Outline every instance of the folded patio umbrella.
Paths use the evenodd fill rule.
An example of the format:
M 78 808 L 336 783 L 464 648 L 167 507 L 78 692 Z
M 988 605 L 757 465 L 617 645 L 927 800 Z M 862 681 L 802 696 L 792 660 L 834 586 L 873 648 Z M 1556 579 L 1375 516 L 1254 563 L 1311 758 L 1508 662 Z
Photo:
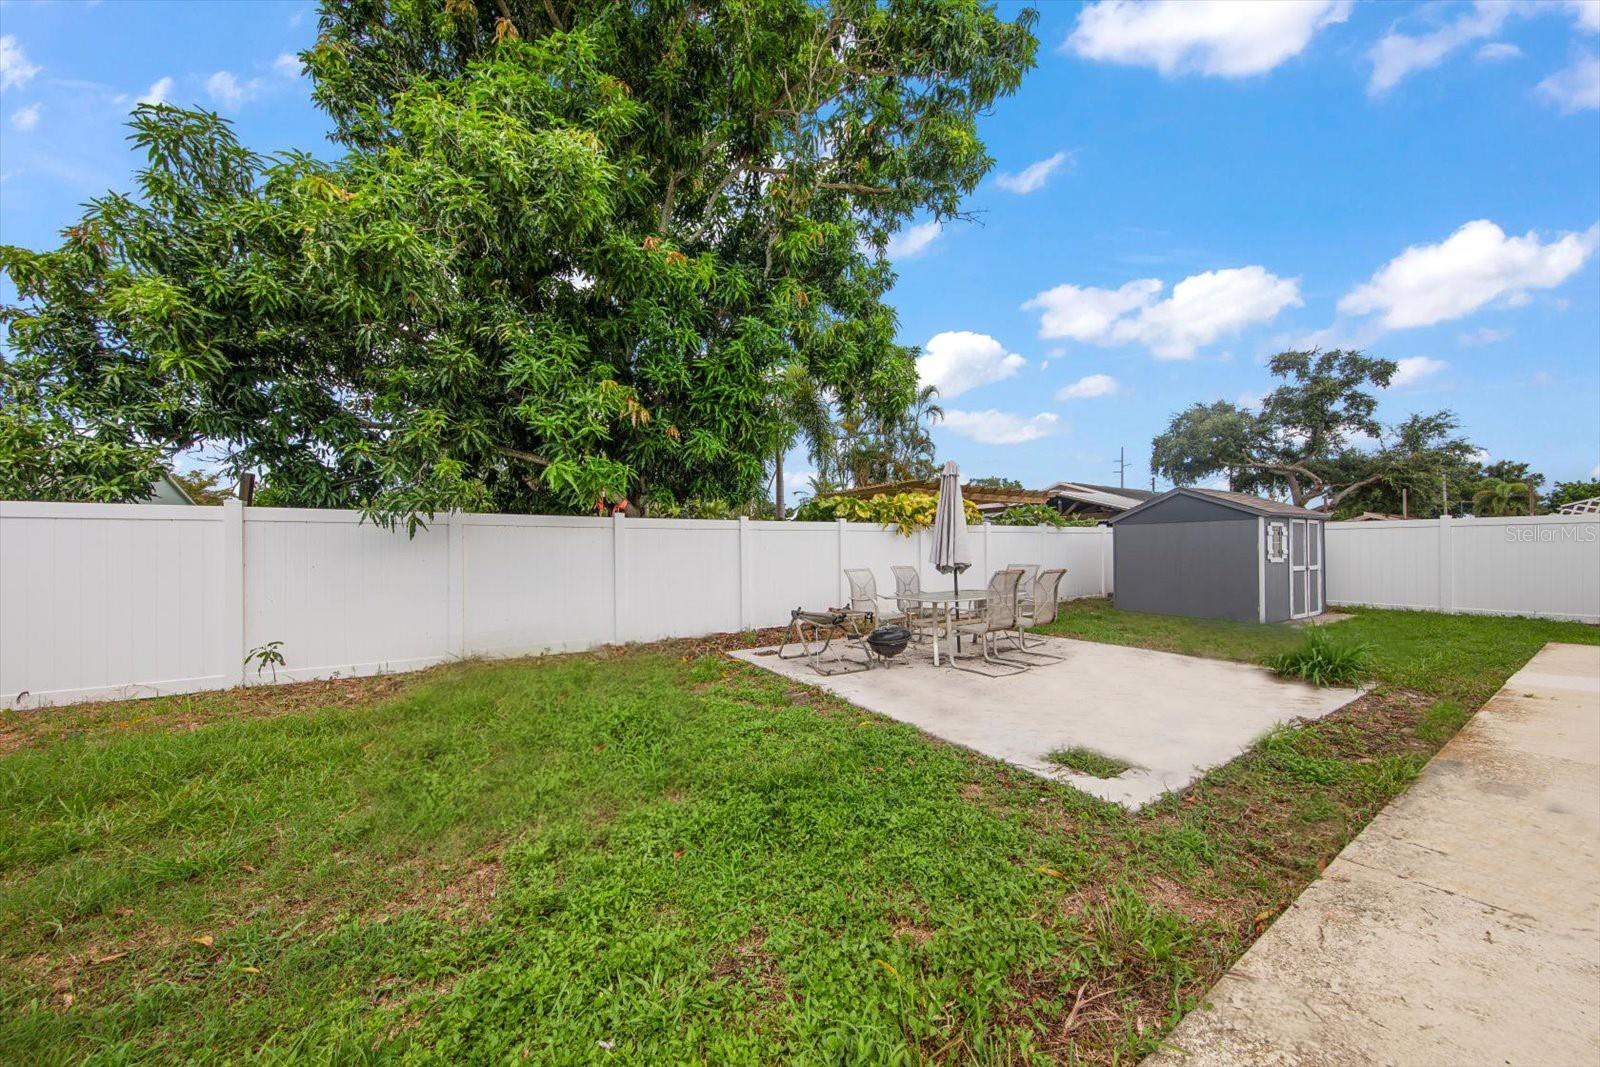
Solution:
M 929 560 L 939 572 L 954 575 L 955 589 L 959 594 L 959 575 L 971 566 L 972 560 L 958 469 L 954 461 L 947 461 L 941 473 L 939 493 L 933 527 L 933 544 Z

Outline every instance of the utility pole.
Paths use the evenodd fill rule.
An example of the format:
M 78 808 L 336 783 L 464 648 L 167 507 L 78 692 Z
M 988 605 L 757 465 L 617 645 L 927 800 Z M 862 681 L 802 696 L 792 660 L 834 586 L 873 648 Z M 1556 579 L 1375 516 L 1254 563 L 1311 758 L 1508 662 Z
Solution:
M 1125 446 L 1119 446 L 1119 459 L 1117 463 L 1117 467 L 1119 475 L 1119 487 L 1126 488 L 1125 477 L 1127 466 L 1125 455 Z

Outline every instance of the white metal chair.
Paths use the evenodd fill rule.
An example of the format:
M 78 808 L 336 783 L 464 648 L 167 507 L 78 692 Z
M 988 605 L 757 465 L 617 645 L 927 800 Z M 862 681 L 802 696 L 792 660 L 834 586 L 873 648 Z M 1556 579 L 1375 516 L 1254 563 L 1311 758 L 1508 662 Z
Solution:
M 852 614 L 862 616 L 869 630 L 874 624 L 903 624 L 903 613 L 896 610 L 884 611 L 884 604 L 893 602 L 878 594 L 874 575 L 870 569 L 846 569 L 844 573 L 848 581 L 850 598 L 849 609 Z
M 982 659 L 989 665 L 1002 668 L 1006 674 L 1017 674 L 1029 669 L 1027 664 L 1004 659 L 997 654 L 994 647 L 999 634 L 1018 632 L 1019 622 L 1017 602 L 1017 590 L 1022 577 L 1021 570 L 1008 568 L 995 572 L 988 585 L 988 595 L 981 608 L 974 617 L 956 622 L 954 626 L 955 633 L 968 635 L 979 639 Z M 952 664 L 964 670 L 989 676 L 989 672 L 962 666 L 952 657 Z
M 1040 569 L 1038 564 L 1008 563 L 1006 569 L 1020 570 L 1024 573 L 1018 589 L 1018 596 L 1019 604 L 1026 606 L 1034 599 L 1035 582 Z
M 1028 629 L 1042 626 L 1054 621 L 1058 616 L 1059 585 L 1066 572 L 1065 568 L 1040 571 L 1034 585 L 1036 597 L 1032 603 L 1023 605 L 1019 612 L 1018 624 L 1016 631 L 1020 638 L 1020 648 L 1015 650 L 1024 656 L 1057 662 L 1066 658 L 1055 654 L 1033 651 L 1032 647 L 1045 643 L 1041 641 L 1030 647 L 1027 637 Z
M 912 633 L 914 637 L 923 636 L 937 637 L 940 631 L 941 615 L 933 606 L 904 598 L 907 594 L 917 594 L 921 592 L 919 571 L 914 566 L 898 565 L 890 567 L 896 583 L 896 606 L 903 616 L 903 623 Z

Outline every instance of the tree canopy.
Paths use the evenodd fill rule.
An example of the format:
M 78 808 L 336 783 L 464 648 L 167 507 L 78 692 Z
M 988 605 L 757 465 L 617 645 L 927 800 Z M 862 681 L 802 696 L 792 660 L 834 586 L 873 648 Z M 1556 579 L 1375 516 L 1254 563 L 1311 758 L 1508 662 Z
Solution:
M 0 456 L 12 494 L 118 500 L 178 450 L 212 448 L 228 472 L 260 471 L 278 503 L 362 507 L 385 518 L 445 510 L 583 510 L 598 500 L 747 500 L 761 491 L 768 463 L 796 432 L 781 384 L 798 369 L 835 408 L 891 429 L 917 399 L 913 350 L 896 343 L 886 239 L 917 213 L 950 218 L 992 163 L 976 133 L 977 116 L 1017 87 L 1035 52 L 1031 11 L 1007 22 L 977 0 L 673 0 L 625 5 L 597 0 L 325 0 L 317 44 L 302 56 L 345 154 L 329 163 L 299 151 L 263 156 L 247 150 L 219 116 L 155 105 L 134 112 L 132 140 L 149 158 L 135 192 L 96 199 L 54 252 L 0 249 L 21 303 L 3 310 L 12 349 L 0 379 Z
M 1167 429 L 1152 441 L 1152 468 L 1179 486 L 1225 474 L 1233 490 L 1286 496 L 1297 506 L 1330 510 L 1399 510 L 1400 492 L 1405 488 L 1414 500 L 1413 513 L 1424 514 L 1452 474 L 1464 494 L 1480 476 L 1475 446 L 1457 435 L 1458 422 L 1450 411 L 1411 416 L 1394 426 L 1384 427 L 1376 418 L 1377 397 L 1369 390 L 1388 386 L 1397 364 L 1350 350 L 1280 352 L 1268 362 L 1271 373 L 1283 381 L 1254 413 L 1226 401 L 1196 404 L 1174 415 Z

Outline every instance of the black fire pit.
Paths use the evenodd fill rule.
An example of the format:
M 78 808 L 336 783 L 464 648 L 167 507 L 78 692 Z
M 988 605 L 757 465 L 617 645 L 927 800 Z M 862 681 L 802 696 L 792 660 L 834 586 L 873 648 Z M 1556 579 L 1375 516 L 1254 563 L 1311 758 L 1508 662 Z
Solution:
M 909 630 L 902 626 L 887 625 L 877 627 L 868 634 L 865 641 L 874 654 L 886 660 L 892 659 L 905 651 L 912 637 Z

